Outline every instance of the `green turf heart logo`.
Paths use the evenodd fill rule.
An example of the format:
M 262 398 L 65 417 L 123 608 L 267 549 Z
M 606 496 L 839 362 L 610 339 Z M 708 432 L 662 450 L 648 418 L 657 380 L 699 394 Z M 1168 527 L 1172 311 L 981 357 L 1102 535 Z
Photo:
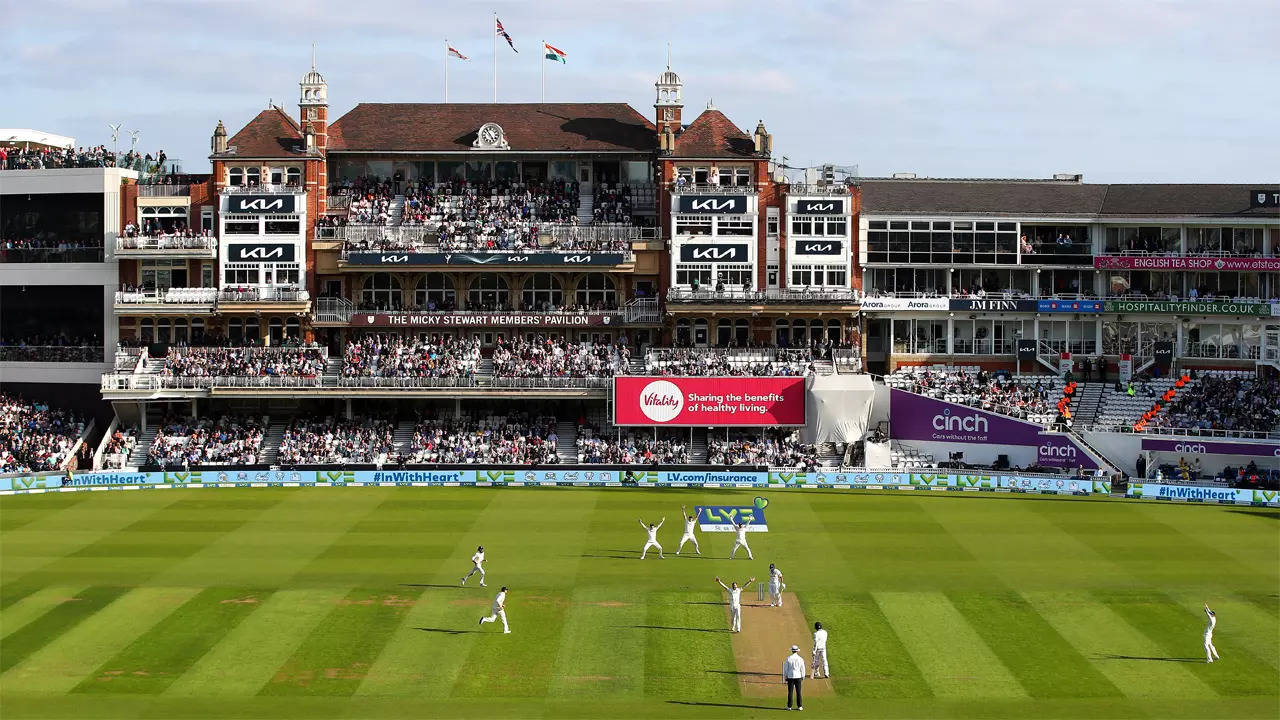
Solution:
M 769 503 L 768 499 L 763 497 L 756 497 L 754 500 L 754 504 L 757 509 L 762 510 L 766 508 Z

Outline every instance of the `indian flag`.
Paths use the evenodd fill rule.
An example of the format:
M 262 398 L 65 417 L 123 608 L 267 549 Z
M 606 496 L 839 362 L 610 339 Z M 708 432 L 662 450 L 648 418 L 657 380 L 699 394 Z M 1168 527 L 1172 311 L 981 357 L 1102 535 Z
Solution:
M 566 54 L 564 51 L 544 42 L 545 59 L 566 63 Z

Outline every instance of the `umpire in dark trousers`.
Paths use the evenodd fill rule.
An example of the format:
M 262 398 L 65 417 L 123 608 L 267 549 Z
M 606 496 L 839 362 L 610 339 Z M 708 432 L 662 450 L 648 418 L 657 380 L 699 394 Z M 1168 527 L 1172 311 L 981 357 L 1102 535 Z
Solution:
M 799 653 L 798 645 L 792 645 L 791 653 L 784 661 L 782 674 L 788 690 L 787 710 L 792 710 L 792 695 L 794 691 L 796 709 L 803 710 L 802 689 L 802 682 L 806 675 L 805 663 Z

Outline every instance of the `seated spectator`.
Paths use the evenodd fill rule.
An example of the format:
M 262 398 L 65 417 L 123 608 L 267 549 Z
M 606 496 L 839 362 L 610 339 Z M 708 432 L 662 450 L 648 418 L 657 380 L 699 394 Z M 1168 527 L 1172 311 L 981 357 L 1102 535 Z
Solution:
M 403 337 L 398 335 L 383 336 L 368 335 L 358 341 L 348 343 L 344 351 L 343 376 L 349 378 L 372 377 L 451 377 L 469 378 L 475 375 L 480 359 L 479 338 L 462 339 L 446 335 L 432 336 L 428 339 Z
M 974 373 L 913 368 L 899 371 L 885 378 L 887 384 L 907 391 L 1037 422 L 1051 422 L 1056 415 L 1055 403 L 1061 398 L 1062 392 L 1054 378 L 1014 378 L 1002 373 L 991 374 L 981 371 Z
M 25 473 L 57 470 L 66 461 L 85 427 L 84 419 L 68 411 L 52 410 L 47 404 L 24 400 L 21 396 L 0 392 L 0 473 Z
M 552 378 L 563 377 L 580 378 L 611 377 L 625 368 L 629 360 L 629 349 L 625 344 L 593 343 L 574 343 L 561 336 L 547 336 L 539 335 L 530 340 L 518 337 L 511 340 L 500 340 L 493 353 L 494 376 L 516 378 Z
M 263 424 L 254 418 L 225 416 L 216 418 L 186 419 L 170 418 L 162 423 L 148 452 L 147 465 L 160 468 L 187 467 L 206 465 L 254 465 L 261 462 L 264 436 Z
M 408 462 L 416 464 L 482 464 L 497 463 L 523 465 L 545 465 L 558 463 L 556 422 L 554 417 L 531 418 L 528 414 L 517 414 L 506 417 L 478 420 L 467 417 L 453 417 L 424 420 L 417 424 L 409 451 Z
M 314 348 L 198 347 L 171 347 L 165 359 L 162 373 L 169 376 L 192 377 L 268 376 L 275 377 L 300 377 L 313 378 L 323 374 L 327 362 L 320 351 Z
M 676 431 L 660 430 L 656 438 L 652 432 L 613 428 L 603 428 L 594 424 L 584 423 L 579 426 L 576 442 L 579 462 L 592 464 L 661 465 L 689 463 L 689 454 L 686 440 L 687 435 Z
M 396 459 L 394 439 L 395 423 L 384 419 L 358 419 L 350 420 L 330 418 L 322 420 L 296 419 L 286 429 L 278 454 L 278 462 L 283 465 L 316 464 L 382 464 Z
M 1251 377 L 1234 373 L 1226 374 L 1204 373 L 1198 381 L 1177 392 L 1169 406 L 1166 413 L 1153 419 L 1147 426 L 1219 430 L 1231 432 L 1280 432 L 1280 379 Z
M 762 349 L 738 353 L 716 348 L 666 348 L 652 350 L 645 356 L 645 370 L 647 374 L 667 376 L 806 376 L 815 373 L 814 352 L 809 349 Z M 826 353 L 825 347 L 819 352 Z M 760 359 L 762 355 L 769 359 Z
M 744 433 L 739 433 L 727 439 L 722 436 L 708 438 L 708 464 L 728 466 L 743 465 L 794 468 L 810 471 L 817 469 L 819 460 L 816 448 L 799 442 L 798 432 L 766 431 L 763 436 Z

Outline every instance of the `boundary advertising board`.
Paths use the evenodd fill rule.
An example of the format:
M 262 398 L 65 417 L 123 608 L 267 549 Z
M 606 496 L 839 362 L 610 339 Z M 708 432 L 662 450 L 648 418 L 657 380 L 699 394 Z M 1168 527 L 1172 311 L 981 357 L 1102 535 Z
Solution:
M 620 426 L 728 426 L 745 427 L 797 426 L 805 424 L 805 379 L 801 377 L 682 377 L 618 376 L 614 379 L 614 424 Z

